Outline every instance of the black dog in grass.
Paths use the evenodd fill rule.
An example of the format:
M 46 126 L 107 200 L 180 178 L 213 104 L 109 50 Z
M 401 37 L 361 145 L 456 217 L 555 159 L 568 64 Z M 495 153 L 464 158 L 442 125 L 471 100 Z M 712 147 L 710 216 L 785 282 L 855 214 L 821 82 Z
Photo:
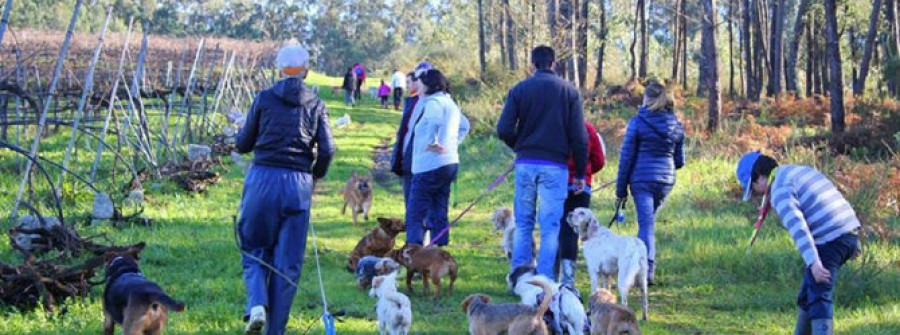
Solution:
M 136 255 L 124 254 L 113 257 L 107 264 L 105 279 L 105 288 L 103 297 L 104 321 L 104 334 L 110 335 L 114 334 L 114 324 L 120 324 L 123 328 L 123 334 L 161 334 L 166 325 L 169 310 L 183 311 L 185 306 L 182 302 L 177 301 L 167 295 L 161 287 L 143 276 L 139 267 Z

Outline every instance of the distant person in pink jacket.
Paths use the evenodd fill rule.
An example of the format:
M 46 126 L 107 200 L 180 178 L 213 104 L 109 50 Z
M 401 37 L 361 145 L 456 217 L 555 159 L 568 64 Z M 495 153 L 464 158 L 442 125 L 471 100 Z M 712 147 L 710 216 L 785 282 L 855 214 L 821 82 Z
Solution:
M 383 79 L 382 78 L 381 83 L 381 84 L 378 91 L 378 95 L 380 99 L 381 103 L 381 105 L 384 109 L 388 108 L 388 99 L 391 93 L 391 87 L 387 85 Z

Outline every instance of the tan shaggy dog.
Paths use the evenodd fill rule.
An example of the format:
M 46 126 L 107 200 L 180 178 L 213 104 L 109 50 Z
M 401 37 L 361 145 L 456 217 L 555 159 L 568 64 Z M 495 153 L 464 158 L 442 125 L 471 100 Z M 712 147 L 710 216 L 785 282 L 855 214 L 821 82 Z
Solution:
M 348 206 L 351 208 L 354 225 L 358 222 L 358 214 L 362 213 L 366 222 L 369 218 L 368 215 L 372 201 L 371 176 L 360 176 L 354 172 L 341 191 L 344 199 L 344 204 L 342 208 L 341 214 L 344 215 Z
M 409 292 L 413 292 L 412 285 L 412 280 L 415 273 L 421 273 L 423 281 L 423 294 L 427 295 L 429 290 L 429 280 L 436 286 L 434 297 L 436 298 L 440 296 L 442 289 L 441 278 L 449 275 L 450 281 L 447 292 L 452 293 L 454 283 L 458 273 L 458 265 L 454 258 L 446 251 L 436 246 L 432 245 L 425 247 L 415 244 L 409 244 L 404 246 L 400 252 L 400 263 L 407 268 L 406 272 L 407 276 L 406 281 Z
M 535 314 L 533 315 L 521 315 L 514 319 L 508 329 L 508 334 L 545 335 L 549 334 L 548 329 L 542 318 L 546 312 L 553 297 L 552 288 L 546 281 L 533 280 L 528 282 L 528 284 L 540 286 L 543 291 L 543 298 Z
M 552 299 L 552 292 L 548 284 L 541 284 L 545 289 L 545 293 L 540 305 L 536 308 L 532 306 L 519 303 L 497 304 L 490 303 L 490 297 L 482 294 L 472 294 L 462 301 L 462 308 L 469 320 L 469 332 L 473 335 L 496 335 L 506 331 L 510 334 L 514 334 L 514 327 L 516 332 L 528 333 L 531 328 L 531 333 L 546 334 L 546 328 L 541 318 L 546 312 Z M 540 332 L 539 328 L 543 328 L 544 333 Z
M 622 334 L 637 335 L 641 334 L 635 314 L 629 309 L 618 305 L 616 296 L 610 291 L 606 289 L 601 288 L 592 294 L 589 301 L 591 328 L 591 335 L 618 335 Z
M 395 246 L 395 238 L 400 232 L 405 231 L 405 222 L 397 218 L 387 218 L 379 217 L 377 220 L 379 225 L 373 229 L 359 241 L 354 249 L 351 253 L 348 260 L 347 269 L 352 272 L 356 270 L 356 267 L 361 257 L 369 255 L 380 257 L 385 256 Z M 399 262 L 399 259 L 393 258 Z

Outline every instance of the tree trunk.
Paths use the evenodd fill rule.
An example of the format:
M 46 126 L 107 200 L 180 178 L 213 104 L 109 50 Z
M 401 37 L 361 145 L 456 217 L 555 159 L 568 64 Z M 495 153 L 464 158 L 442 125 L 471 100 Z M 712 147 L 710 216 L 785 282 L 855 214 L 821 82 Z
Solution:
M 801 0 L 794 25 L 793 33 L 794 33 L 787 51 L 787 54 L 785 60 L 785 80 L 786 90 L 796 92 L 798 91 L 797 84 L 797 67 L 799 46 L 801 38 L 805 31 L 806 17 L 810 7 L 810 0 Z M 810 40 L 812 37 L 808 37 Z
M 598 53 L 598 60 L 597 73 L 595 79 L 594 86 L 595 90 L 603 81 L 603 73 L 605 49 L 607 38 L 607 22 L 606 17 L 607 13 L 606 0 L 599 0 L 600 22 L 598 38 L 599 40 Z
M 705 77 L 707 81 L 704 86 L 708 88 L 708 116 L 707 131 L 711 133 L 717 131 L 720 111 L 720 95 L 717 60 L 718 60 L 717 52 L 716 39 L 717 14 L 715 0 L 703 0 L 704 14 L 702 38 L 702 52 L 704 65 L 702 70 L 706 73 Z
M 497 23 L 494 25 L 498 28 L 495 29 L 493 38 L 499 46 L 500 50 L 499 54 L 500 62 L 503 67 L 507 67 L 507 53 L 506 40 L 507 36 L 506 13 L 505 9 L 501 3 L 499 10 L 495 11 Z
M 770 64 L 769 68 L 770 72 L 769 77 L 768 95 L 775 96 L 781 94 L 782 90 L 781 82 L 782 58 L 782 46 L 784 19 L 784 0 L 776 0 L 772 2 L 772 18 L 770 36 Z
M 879 15 L 881 8 L 882 0 L 874 0 L 872 13 L 870 19 L 869 30 L 866 39 L 863 56 L 861 63 L 858 77 L 854 79 L 853 88 L 853 94 L 856 96 L 862 96 L 864 91 L 865 84 L 869 69 L 870 62 L 874 48 L 876 33 L 877 35 Z
M 516 56 L 516 38 L 518 34 L 509 4 L 509 0 L 503 0 L 504 11 L 506 19 L 506 43 L 508 60 L 509 70 L 516 71 L 518 67 Z
M 653 0 L 638 0 L 640 8 L 640 18 L 641 40 L 641 48 L 639 68 L 638 72 L 640 78 L 644 78 L 647 76 L 648 68 L 648 28 L 646 10 L 647 12 L 647 2 L 651 2 Z
M 858 76 L 858 70 L 856 62 L 860 60 L 858 55 L 856 42 L 857 38 L 857 33 L 855 27 L 851 26 L 847 28 L 848 44 L 851 53 L 849 61 L 851 64 L 851 87 L 856 80 L 857 80 Z M 847 8 L 845 6 L 845 13 Z
M 578 17 L 577 25 L 578 33 L 578 67 L 579 71 L 577 75 L 579 80 L 583 87 L 587 87 L 586 81 L 588 54 L 588 28 L 589 6 L 590 0 L 579 0 L 581 8 Z
M 485 38 L 484 21 L 483 0 L 478 0 L 477 6 L 478 10 L 478 21 L 479 29 L 478 33 L 479 39 L 479 54 L 480 74 L 480 78 L 483 80 L 485 76 L 486 67 L 485 50 Z
M 569 18 L 569 25 L 570 51 L 570 80 L 574 82 L 574 86 L 579 89 L 582 88 L 582 83 L 580 75 L 581 71 L 579 67 L 580 63 L 579 37 L 578 34 L 580 31 L 578 24 L 580 21 L 578 11 L 578 0 L 572 0 L 571 12 Z
M 734 0 L 729 0 L 728 13 L 728 25 L 729 47 L 729 97 L 734 99 L 735 95 L 735 77 L 734 52 L 734 37 L 733 30 L 734 8 Z
M 558 21 L 559 25 L 558 35 L 560 46 L 557 50 L 557 56 L 562 59 L 557 63 L 560 72 L 566 79 L 574 82 L 574 59 L 573 22 L 574 11 L 573 8 L 573 0 L 558 0 L 559 8 L 559 12 Z
M 830 68 L 830 78 L 829 78 L 831 94 L 831 122 L 832 132 L 838 134 L 843 132 L 845 128 L 843 97 L 843 88 L 842 75 L 838 29 L 836 15 L 835 0 L 824 0 L 825 10 L 827 38 L 827 51 Z
M 754 55 L 755 86 L 753 92 L 752 100 L 758 101 L 762 92 L 763 79 L 764 70 L 766 62 L 764 60 L 766 53 L 766 48 L 764 44 L 765 34 L 762 28 L 763 27 L 760 7 L 760 0 L 754 3 L 751 9 L 752 23 L 754 27 L 752 34 L 754 45 L 753 49 Z
M 637 57 L 635 53 L 635 47 L 638 41 L 638 34 L 639 36 L 638 28 L 638 24 L 640 12 L 640 7 L 642 3 L 642 0 L 638 0 L 635 9 L 635 13 L 633 25 L 633 37 L 632 42 L 629 49 L 631 58 L 630 60 L 631 78 L 629 79 L 634 80 L 637 76 L 637 70 L 636 65 Z
M 751 43 L 751 35 L 752 37 L 751 25 L 752 19 L 751 0 L 743 0 L 743 13 L 741 38 L 741 42 L 743 46 L 745 72 L 746 76 L 745 89 L 747 93 L 747 98 L 753 100 L 758 100 L 758 96 L 756 92 L 756 77 L 754 69 L 753 55 Z
M 688 54 L 687 50 L 688 46 L 687 41 L 687 24 L 686 17 L 682 17 L 681 34 L 681 44 L 682 48 L 681 53 L 681 75 L 682 87 L 684 91 L 687 91 L 687 62 Z M 682 12 L 685 12 L 686 4 L 686 0 L 682 0 Z
M 818 48 L 819 53 L 817 54 L 819 58 L 818 62 L 820 66 L 821 76 L 820 75 L 821 81 L 820 80 L 821 86 L 820 91 L 827 96 L 830 94 L 830 80 L 829 61 L 827 36 L 822 35 L 822 42 Z M 819 32 L 821 35 L 821 28 Z M 827 29 L 825 33 L 827 34 Z
M 897 21 L 897 7 L 896 9 L 897 0 L 886 0 L 885 5 L 885 20 L 890 30 L 886 33 L 887 37 L 883 44 L 884 58 L 886 62 L 890 62 L 898 57 L 898 51 L 900 51 L 900 41 L 897 40 L 900 38 L 900 25 Z M 885 75 L 886 81 L 889 93 L 894 96 L 898 95 L 898 77 L 896 73 L 893 75 Z
M 806 70 L 806 95 L 809 97 L 813 96 L 815 92 L 814 88 L 816 87 L 815 74 L 816 70 L 815 63 L 815 42 L 814 27 L 815 21 L 811 14 L 809 18 L 810 23 L 805 30 L 807 46 L 806 47 L 807 51 Z
M 680 31 L 680 27 L 683 15 L 684 14 L 681 10 L 681 3 L 685 0 L 675 0 L 675 16 L 673 20 L 673 27 L 672 31 L 674 35 L 673 58 L 672 69 L 672 73 L 671 77 L 673 81 L 678 81 L 679 67 L 680 60 L 679 60 L 681 44 Z

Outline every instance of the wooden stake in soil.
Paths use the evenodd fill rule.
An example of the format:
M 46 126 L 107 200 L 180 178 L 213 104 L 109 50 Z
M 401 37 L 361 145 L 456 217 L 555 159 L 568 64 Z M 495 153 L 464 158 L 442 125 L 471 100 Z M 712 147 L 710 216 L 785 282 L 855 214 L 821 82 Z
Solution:
M 115 101 L 117 97 L 118 86 L 124 69 L 124 64 L 126 52 L 127 51 L 133 30 L 134 17 L 130 19 L 128 30 L 121 54 L 119 63 L 110 94 L 103 130 L 100 135 L 100 138 L 90 176 L 90 182 L 94 183 L 99 165 L 103 149 L 103 145 L 109 126 Z
M 67 32 L 56 63 L 54 74 L 49 87 L 43 109 L 38 122 L 38 126 L 33 144 L 30 151 L 31 157 L 37 157 L 42 132 L 45 126 L 50 103 L 54 94 L 67 52 L 74 34 L 75 27 L 83 0 L 77 0 L 75 5 Z M 25 174 L 19 187 L 11 215 L 12 219 L 16 218 L 25 187 L 28 182 L 33 163 L 30 159 L 26 164 Z
M 69 143 L 66 149 L 65 156 L 62 164 L 63 168 L 59 180 L 57 184 L 58 188 L 56 191 L 58 195 L 61 195 L 66 172 L 71 155 L 77 136 L 79 124 L 81 120 L 86 101 L 92 92 L 94 81 L 94 72 L 95 66 L 98 60 L 103 47 L 104 38 L 112 13 L 112 6 L 108 6 L 106 10 L 106 17 L 98 38 L 98 42 L 89 65 L 88 71 L 85 76 L 82 93 L 78 105 L 72 128 L 72 132 Z

